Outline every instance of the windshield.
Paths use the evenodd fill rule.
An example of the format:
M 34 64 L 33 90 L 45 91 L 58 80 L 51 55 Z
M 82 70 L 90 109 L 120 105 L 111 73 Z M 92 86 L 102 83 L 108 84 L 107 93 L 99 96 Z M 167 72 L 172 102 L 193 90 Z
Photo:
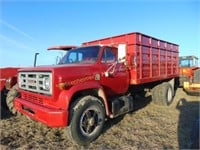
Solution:
M 198 66 L 198 60 L 196 59 L 180 59 L 179 62 L 179 66 L 182 67 L 193 67 Z
M 65 55 L 61 60 L 59 64 L 70 64 L 74 63 L 72 64 L 81 63 L 95 63 L 98 57 L 98 53 L 99 53 L 100 46 L 91 46 L 87 47 L 84 47 L 78 48 L 68 51 Z

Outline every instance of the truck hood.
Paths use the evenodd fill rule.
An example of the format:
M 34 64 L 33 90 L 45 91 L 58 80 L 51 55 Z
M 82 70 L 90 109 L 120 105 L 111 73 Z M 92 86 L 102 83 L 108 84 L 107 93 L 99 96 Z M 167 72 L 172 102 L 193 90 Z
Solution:
M 19 72 L 24 71 L 28 71 L 32 72 L 33 70 L 33 72 L 38 71 L 38 72 L 43 71 L 56 71 L 70 69 L 70 70 L 73 69 L 85 68 L 94 66 L 94 64 L 66 64 L 68 65 L 64 64 L 66 65 L 49 65 L 41 66 L 33 67 L 29 67 L 21 69 L 19 69 Z
M 66 65 L 58 65 L 44 66 L 40 66 L 29 68 L 24 68 L 19 70 L 19 72 L 52 72 L 53 77 L 54 75 L 55 82 L 63 82 L 70 81 L 85 77 L 93 75 L 96 73 L 99 73 L 99 66 L 98 68 L 97 64 L 68 64 Z

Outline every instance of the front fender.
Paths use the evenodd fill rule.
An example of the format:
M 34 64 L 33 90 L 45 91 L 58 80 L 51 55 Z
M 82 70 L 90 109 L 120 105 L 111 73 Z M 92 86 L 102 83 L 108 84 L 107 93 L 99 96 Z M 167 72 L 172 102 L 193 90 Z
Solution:
M 82 83 L 72 86 L 71 88 L 70 88 L 66 90 L 64 90 L 60 93 L 58 103 L 59 106 L 62 106 L 63 109 L 67 109 L 68 110 L 70 103 L 72 99 L 72 97 L 76 92 L 85 90 L 90 89 L 98 89 L 102 88 L 100 84 L 98 82 L 94 81 L 90 81 Z

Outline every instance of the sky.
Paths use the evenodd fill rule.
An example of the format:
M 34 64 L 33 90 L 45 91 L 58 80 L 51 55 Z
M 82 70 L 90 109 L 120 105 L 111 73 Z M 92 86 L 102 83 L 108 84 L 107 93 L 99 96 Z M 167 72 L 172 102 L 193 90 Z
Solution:
M 0 67 L 20 67 L 33 66 L 35 53 L 39 53 L 37 60 L 37 65 L 47 65 L 56 64 L 56 56 L 62 56 L 64 52 L 54 51 L 47 51 L 47 48 L 54 45 L 80 45 L 84 42 L 111 36 L 133 32 L 139 32 L 164 40 L 174 43 L 179 45 L 179 56 L 194 55 L 200 58 L 200 0 L 92 0 L 56 0 L 4 0 L 0 0 Z

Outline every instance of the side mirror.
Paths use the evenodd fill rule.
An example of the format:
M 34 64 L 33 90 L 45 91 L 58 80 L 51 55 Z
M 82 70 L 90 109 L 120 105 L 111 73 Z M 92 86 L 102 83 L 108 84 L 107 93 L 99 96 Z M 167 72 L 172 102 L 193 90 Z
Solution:
M 119 44 L 118 47 L 118 62 L 125 62 L 126 54 L 126 44 Z

